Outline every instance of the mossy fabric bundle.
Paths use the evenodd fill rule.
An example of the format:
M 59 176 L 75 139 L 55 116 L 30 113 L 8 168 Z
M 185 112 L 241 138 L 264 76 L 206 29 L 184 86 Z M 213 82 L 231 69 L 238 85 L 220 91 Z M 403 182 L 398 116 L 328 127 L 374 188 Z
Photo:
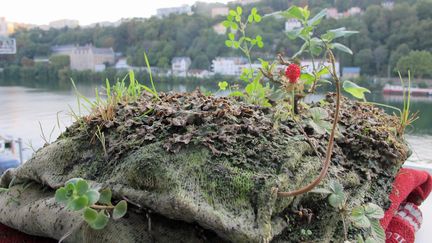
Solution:
M 300 125 L 289 118 L 279 118 L 277 108 L 262 108 L 243 103 L 231 98 L 206 96 L 198 92 L 185 94 L 173 93 L 160 95 L 160 101 L 144 94 L 138 101 L 119 105 L 114 120 L 105 120 L 96 112 L 71 126 L 57 141 L 41 149 L 22 167 L 8 172 L 1 179 L 0 186 L 10 188 L 0 198 L 0 222 L 30 234 L 59 239 L 70 232 L 67 241 L 76 242 L 167 242 L 175 240 L 185 242 L 220 241 L 247 242 L 291 242 L 301 240 L 317 240 L 325 242 L 342 238 L 340 218 L 322 194 L 310 193 L 293 198 L 277 198 L 277 192 L 296 189 L 314 179 L 321 168 L 321 158 L 327 144 L 328 132 L 322 132 L 305 107 L 302 113 Z M 325 187 L 333 179 L 343 184 L 349 194 L 348 205 L 354 206 L 371 201 L 385 208 L 388 206 L 388 197 L 395 174 L 408 155 L 407 146 L 395 136 L 391 126 L 398 121 L 372 106 L 344 100 L 336 145 L 329 174 L 321 187 Z M 68 211 L 54 201 L 54 191 L 72 177 L 80 177 L 90 181 L 91 185 L 111 188 L 115 199 L 127 198 L 131 203 L 127 216 L 117 221 L 111 220 L 105 229 L 96 232 L 84 224 L 79 213 Z M 311 105 L 326 114 L 319 122 L 330 122 L 333 108 L 333 96 L 329 95 L 325 102 Z M 313 215 L 311 222 L 294 213 L 300 207 L 311 209 Z M 96 131 L 104 132 L 105 149 L 95 135 Z M 307 236 L 299 233 L 304 228 L 310 229 L 313 235 Z

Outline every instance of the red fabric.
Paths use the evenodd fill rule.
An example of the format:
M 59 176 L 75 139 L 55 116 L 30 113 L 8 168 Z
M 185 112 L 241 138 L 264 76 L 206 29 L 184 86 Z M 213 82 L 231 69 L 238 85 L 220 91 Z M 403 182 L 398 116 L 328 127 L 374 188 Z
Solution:
M 404 168 L 399 171 L 399 172 L 395 179 L 390 197 L 391 205 L 389 209 L 385 212 L 385 216 L 381 221 L 382 226 L 386 232 L 387 243 L 413 243 L 414 241 L 415 231 L 418 229 L 412 225 L 421 226 L 421 213 L 417 207 L 427 198 L 432 189 L 432 178 L 427 172 Z
M 0 224 L 0 243 L 53 243 L 58 242 L 54 240 L 41 237 L 31 236 L 18 231 L 14 229 L 8 227 L 4 225 Z

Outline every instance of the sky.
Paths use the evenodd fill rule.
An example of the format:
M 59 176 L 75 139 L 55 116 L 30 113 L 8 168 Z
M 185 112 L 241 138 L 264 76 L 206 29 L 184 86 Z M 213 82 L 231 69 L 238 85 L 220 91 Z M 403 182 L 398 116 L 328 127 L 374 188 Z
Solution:
M 105 0 L 1 0 L 0 9 L 0 17 L 6 17 L 7 22 L 17 22 L 41 25 L 48 24 L 50 21 L 62 19 L 74 19 L 79 20 L 80 25 L 86 25 L 97 22 L 108 21 L 114 22 L 122 18 L 139 17 L 149 17 L 156 14 L 156 9 L 160 8 L 180 6 L 184 4 L 192 5 L 196 0 Z M 199 0 L 202 2 L 218 2 L 227 3 L 229 0 Z

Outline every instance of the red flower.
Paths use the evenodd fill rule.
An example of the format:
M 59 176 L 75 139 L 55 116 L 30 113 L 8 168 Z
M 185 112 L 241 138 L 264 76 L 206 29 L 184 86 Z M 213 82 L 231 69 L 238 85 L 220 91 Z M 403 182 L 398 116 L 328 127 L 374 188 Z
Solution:
M 286 68 L 285 75 L 289 80 L 290 83 L 293 84 L 297 83 L 299 79 L 301 71 L 301 69 L 298 65 L 294 64 L 291 64 Z

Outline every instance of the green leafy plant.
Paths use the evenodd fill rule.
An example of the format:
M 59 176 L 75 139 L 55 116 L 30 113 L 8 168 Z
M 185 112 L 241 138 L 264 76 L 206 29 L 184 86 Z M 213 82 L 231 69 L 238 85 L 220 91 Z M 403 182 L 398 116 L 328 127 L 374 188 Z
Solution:
M 123 79 L 117 80 L 112 87 L 108 79 L 105 82 L 105 92 L 101 93 L 96 87 L 95 92 L 95 99 L 92 100 L 81 94 L 77 88 L 74 81 L 71 80 L 77 97 L 78 113 L 75 113 L 71 108 L 71 114 L 78 122 L 82 114 L 81 112 L 81 108 L 85 109 L 90 113 L 99 113 L 104 121 L 111 121 L 115 115 L 115 109 L 119 103 L 125 103 L 137 100 L 141 95 L 144 90 L 151 94 L 157 99 L 160 99 L 155 87 L 149 62 L 147 55 L 144 52 L 144 59 L 146 63 L 150 81 L 152 88 L 140 83 L 135 77 L 135 74 L 132 69 Z
M 324 9 L 311 18 L 311 13 L 307 6 L 303 7 L 293 6 L 281 13 L 281 15 L 288 19 L 295 19 L 300 22 L 301 27 L 292 30 L 287 32 L 288 38 L 293 40 L 299 38 L 304 42 L 299 51 L 293 55 L 292 59 L 298 58 L 304 53 L 308 53 L 312 62 L 312 73 L 305 72 L 301 75 L 301 79 L 304 80 L 306 85 L 309 86 L 309 93 L 314 93 L 319 83 L 332 83 L 322 77 L 330 73 L 329 67 L 322 62 L 318 64 L 317 59 L 327 50 L 338 50 L 352 55 L 352 51 L 346 46 L 335 41 L 337 38 L 346 37 L 359 32 L 346 30 L 345 28 L 341 28 L 329 30 L 325 33 L 319 36 L 315 36 L 315 31 L 322 20 L 326 15 L 327 10 Z
M 370 93 L 370 90 L 369 90 L 354 83 L 348 80 L 347 80 L 343 82 L 343 88 L 346 92 L 350 94 L 354 97 L 361 100 L 366 101 L 365 93 Z
M 363 205 L 359 206 L 352 209 L 350 217 L 354 227 L 364 230 L 367 235 L 366 241 L 363 241 L 363 237 L 360 235 L 357 237 L 359 242 L 381 243 L 385 243 L 385 233 L 383 229 L 380 224 L 379 220 L 384 217 L 384 210 L 377 205 L 372 203 L 370 203 Z
M 368 103 L 380 106 L 394 110 L 398 112 L 399 121 L 399 125 L 396 129 L 396 133 L 400 138 L 405 132 L 406 127 L 409 126 L 418 119 L 418 112 L 412 112 L 410 104 L 411 98 L 411 76 L 408 70 L 408 83 L 406 87 L 405 82 L 401 75 L 399 71 L 399 76 L 401 84 L 403 91 L 403 105 L 402 109 L 392 106 L 380 103 L 372 102 L 367 102 L 365 97 L 365 93 L 370 93 L 369 90 L 354 83 L 350 81 L 344 81 L 343 87 L 346 92 L 351 94 L 354 97 Z
M 307 120 L 308 125 L 312 127 L 313 128 L 315 132 L 322 135 L 326 133 L 330 133 L 331 132 L 332 124 L 328 121 L 326 120 L 330 117 L 329 116 L 326 110 L 320 107 L 316 107 L 309 109 L 310 117 L 311 118 Z
M 410 125 L 415 121 L 418 119 L 418 112 L 412 113 L 410 109 L 411 93 L 411 74 L 409 70 L 408 73 L 408 85 L 409 86 L 405 87 L 405 83 L 402 77 L 400 72 L 398 72 L 402 87 L 403 87 L 403 107 L 401 111 L 400 109 L 400 122 L 399 126 L 397 130 L 397 134 L 401 136 L 404 134 L 406 127 Z
M 226 46 L 231 48 L 238 49 L 246 56 L 249 64 L 249 68 L 243 68 L 240 79 L 247 83 L 244 92 L 238 91 L 231 92 L 230 96 L 235 96 L 244 98 L 249 103 L 267 107 L 271 106 L 267 98 L 268 93 L 271 91 L 269 84 L 265 85 L 262 84 L 263 74 L 254 69 L 251 56 L 251 52 L 254 47 L 263 48 L 264 44 L 263 39 L 261 35 L 257 35 L 254 37 L 248 36 L 246 32 L 248 25 L 261 22 L 262 18 L 257 9 L 253 8 L 248 16 L 244 16 L 242 7 L 238 6 L 235 10 L 230 10 L 226 20 L 221 23 L 228 29 L 229 29 L 228 38 L 225 42 Z M 227 86 L 225 82 L 220 82 L 218 87 L 226 87 L 222 90 L 225 90 Z
M 86 180 L 79 178 L 74 178 L 67 181 L 64 186 L 56 190 L 55 197 L 56 202 L 65 204 L 67 208 L 73 211 L 81 211 L 84 221 L 92 228 L 96 230 L 102 229 L 107 225 L 109 218 L 118 219 L 123 217 L 127 211 L 127 202 L 123 199 L 114 206 L 111 202 L 112 193 L 110 189 L 104 189 L 100 191 L 98 188 L 91 188 Z
M 355 207 L 349 210 L 347 204 L 347 196 L 342 185 L 339 182 L 332 180 L 329 184 L 328 188 L 318 188 L 313 190 L 314 193 L 328 194 L 328 203 L 340 213 L 344 229 L 344 236 L 346 241 L 348 238 L 348 231 L 347 218 L 352 226 L 362 230 L 367 236 L 366 241 L 363 240 L 363 237 L 360 233 L 357 237 L 357 242 L 378 243 L 385 243 L 385 234 L 383 229 L 380 224 L 379 220 L 384 217 L 384 212 L 382 208 L 375 204 L 369 203 Z
M 105 158 L 108 158 L 108 155 L 106 145 L 106 141 L 104 132 L 102 132 L 100 126 L 97 126 L 97 132 L 96 130 L 95 135 L 101 144 L 102 147 L 104 152 Z

